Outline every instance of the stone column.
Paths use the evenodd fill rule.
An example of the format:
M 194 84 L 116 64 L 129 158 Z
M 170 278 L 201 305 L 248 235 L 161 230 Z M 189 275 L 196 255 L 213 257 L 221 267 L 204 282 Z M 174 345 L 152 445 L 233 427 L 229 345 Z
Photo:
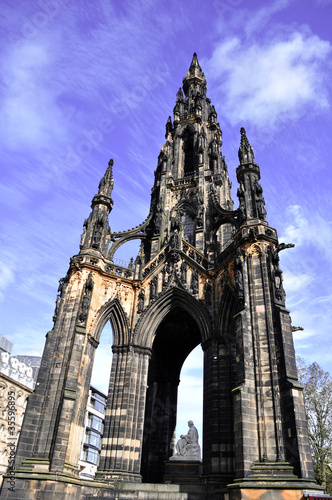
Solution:
M 173 454 L 174 435 L 176 424 L 177 397 L 179 380 L 160 376 L 155 380 L 150 382 L 147 392 L 146 408 L 144 430 L 144 441 L 143 450 L 142 473 L 144 482 L 163 482 L 165 463 Z
M 230 353 L 228 347 L 221 336 L 207 340 L 203 345 L 204 353 L 204 384 L 203 407 L 203 475 L 205 480 L 209 482 L 220 482 L 226 484 L 232 480 L 233 476 L 234 444 L 234 437 L 232 421 L 231 387 L 230 382 Z
M 134 481 L 141 482 L 140 468 L 142 445 L 145 402 L 148 366 L 150 350 L 132 346 L 113 346 L 113 358 L 107 406 L 105 414 L 105 424 L 102 442 L 101 460 L 96 477 L 101 479 Z

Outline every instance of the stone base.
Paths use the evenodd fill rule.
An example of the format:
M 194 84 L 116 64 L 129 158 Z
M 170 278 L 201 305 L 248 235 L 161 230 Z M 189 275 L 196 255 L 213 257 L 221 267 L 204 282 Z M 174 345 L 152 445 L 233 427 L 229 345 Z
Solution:
M 253 488 L 242 488 L 234 490 L 229 492 L 229 495 L 224 497 L 225 499 L 230 500 L 306 500 L 307 496 L 308 495 L 304 496 L 304 490 L 300 489 L 285 489 L 281 487 L 269 488 L 262 488 L 257 489 Z M 311 498 L 321 500 L 332 497 L 327 497 L 319 491 L 311 491 Z M 217 495 L 215 498 L 219 498 Z
M 202 465 L 200 461 L 183 461 L 185 460 L 178 461 L 172 460 L 165 463 L 164 483 L 181 484 L 193 484 L 200 483 L 200 477 L 201 473 Z
M 180 463 L 170 462 L 173 480 L 177 477 L 178 484 L 140 484 L 133 482 L 116 482 L 109 484 L 98 481 L 79 480 L 62 475 L 57 476 L 32 474 L 30 476 L 17 473 L 11 483 L 5 475 L 1 493 L 1 499 L 14 500 L 93 500 L 97 499 L 120 500 L 264 500 L 305 500 L 303 490 L 311 490 L 311 495 L 324 498 L 319 487 L 305 482 L 292 485 L 284 484 L 280 481 L 273 484 L 266 482 L 266 484 L 250 482 L 236 483 L 223 487 L 216 484 L 208 484 L 200 483 L 200 462 L 194 463 Z M 190 475 L 190 483 L 186 482 Z M 177 476 L 182 471 L 182 477 Z M 176 471 L 173 466 L 178 466 Z

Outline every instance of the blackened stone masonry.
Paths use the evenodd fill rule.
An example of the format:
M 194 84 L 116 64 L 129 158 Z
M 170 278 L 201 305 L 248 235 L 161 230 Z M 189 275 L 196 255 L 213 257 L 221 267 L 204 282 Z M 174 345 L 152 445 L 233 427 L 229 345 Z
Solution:
M 314 480 L 301 387 L 298 383 L 289 311 L 285 307 L 285 297 L 278 252 L 288 245 L 278 243 L 277 233 L 267 222 L 260 171 L 244 128 L 241 132 L 237 173 L 239 205 L 234 210 L 226 164 L 221 152 L 222 135 L 215 108 L 205 94 L 208 86 L 195 54 L 177 95 L 173 115 L 166 122 L 166 141 L 159 154 L 148 218 L 132 230 L 111 233 L 108 216 L 112 208 L 113 164 L 111 160 L 91 205 L 92 210 L 84 225 L 79 254 L 72 257 L 67 275 L 60 282 L 53 329 L 48 333 L 36 390 L 29 399 L 16 457 L 15 492 L 8 490 L 9 482 L 5 479 L 1 497 L 20 500 L 114 498 L 121 499 L 242 499 L 255 498 L 292 499 L 301 499 L 303 489 L 317 489 Z M 187 356 L 199 344 L 204 351 L 203 442 L 202 472 L 192 489 L 189 484 L 164 484 L 165 464 L 171 455 L 176 423 L 177 394 L 181 368 Z M 78 475 L 78 461 L 94 355 L 104 326 L 109 320 L 113 330 L 113 356 L 100 463 L 95 481 L 82 481 Z M 142 240 L 138 257 L 126 269 L 114 263 L 115 252 L 124 243 L 134 239 Z

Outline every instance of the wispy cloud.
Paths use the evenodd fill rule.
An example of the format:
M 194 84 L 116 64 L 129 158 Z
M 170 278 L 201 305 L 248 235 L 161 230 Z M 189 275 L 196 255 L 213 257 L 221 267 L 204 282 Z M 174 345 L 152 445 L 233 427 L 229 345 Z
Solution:
M 280 33 L 271 37 L 264 38 L 260 43 L 243 40 L 237 36 L 224 40 L 219 43 L 207 65 L 210 73 L 213 77 L 219 93 L 219 99 L 223 104 L 223 112 L 232 124 L 247 122 L 257 126 L 272 126 L 283 120 L 297 119 L 310 109 L 320 109 L 329 107 L 326 83 L 327 71 L 326 66 L 328 57 L 331 52 L 331 45 L 317 36 L 300 31 L 294 31 L 290 33 Z
M 305 246 L 311 246 L 311 258 L 321 262 L 326 259 L 332 263 L 332 256 L 330 250 L 332 243 L 332 225 L 316 211 L 312 210 L 305 210 L 305 208 L 298 205 L 293 205 L 287 208 L 287 220 L 279 239 L 287 243 L 291 242 L 295 244 L 297 248 Z
M 14 281 L 14 271 L 12 265 L 6 263 L 2 261 L 0 261 L 0 301 L 3 297 L 3 295 L 8 285 Z

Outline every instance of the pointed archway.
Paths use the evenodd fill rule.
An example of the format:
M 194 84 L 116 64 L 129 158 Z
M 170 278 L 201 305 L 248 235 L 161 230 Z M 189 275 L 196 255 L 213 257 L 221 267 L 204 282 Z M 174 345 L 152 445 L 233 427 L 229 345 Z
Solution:
M 181 368 L 186 358 L 195 347 L 201 343 L 201 335 L 197 323 L 189 313 L 180 306 L 175 306 L 162 321 L 157 329 L 152 348 L 152 354 L 149 366 L 146 399 L 145 422 L 144 428 L 141 472 L 144 482 L 163 482 L 164 464 L 172 454 L 173 445 L 176 423 L 177 401 L 178 389 Z

